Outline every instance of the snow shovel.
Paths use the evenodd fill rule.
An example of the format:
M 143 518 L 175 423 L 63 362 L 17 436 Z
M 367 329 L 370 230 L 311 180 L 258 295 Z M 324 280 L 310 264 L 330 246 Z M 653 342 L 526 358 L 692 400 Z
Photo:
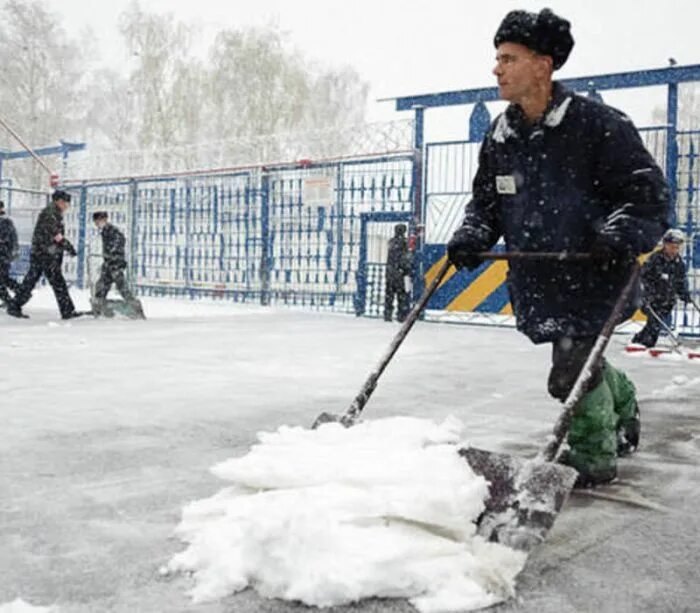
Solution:
M 316 429 L 322 424 L 330 422 L 339 422 L 348 428 L 356 422 L 374 390 L 379 378 L 398 349 L 429 300 L 449 270 L 451 264 L 447 258 L 433 280 L 425 290 L 404 321 L 400 329 L 374 371 L 372 371 L 358 394 L 345 414 L 341 416 L 326 412 L 320 414 L 312 424 L 312 429 Z M 584 261 L 591 258 L 588 254 L 575 253 L 525 252 L 485 252 L 474 254 L 484 260 L 551 260 Z
M 355 398 L 346 413 L 341 416 L 326 412 L 320 414 L 313 423 L 312 429 L 316 429 L 322 424 L 330 422 L 339 422 L 348 428 L 356 422 L 374 390 L 381 375 L 411 329 L 425 306 L 451 267 L 451 262 L 446 258 L 435 277 L 406 317 L 399 331 L 394 338 L 386 352 L 375 369 L 370 374 L 359 393 Z
M 132 302 L 122 299 L 105 299 L 99 305 L 96 296 L 96 282 L 94 281 L 92 259 L 100 261 L 104 259 L 102 255 L 90 253 L 87 258 L 88 280 L 90 288 L 90 295 L 91 313 L 96 317 L 103 316 L 108 318 L 112 318 L 117 314 L 130 319 L 146 319 L 141 302 L 135 296 Z M 133 294 L 133 288 L 127 271 L 127 282 Z
M 682 344 L 678 338 L 664 320 L 663 321 L 653 308 L 649 304 L 645 307 L 652 316 L 660 325 L 668 335 L 670 337 L 672 345 L 672 350 L 679 354 L 683 354 L 680 348 Z
M 639 264 L 635 263 L 630 276 L 599 335 L 577 379 L 564 404 L 558 419 L 546 443 L 533 460 L 527 460 L 507 454 L 491 452 L 474 448 L 464 448 L 459 451 L 476 473 L 485 477 L 490 483 L 490 496 L 486 503 L 486 507 L 478 522 L 478 533 L 489 541 L 495 541 L 520 550 L 529 551 L 543 541 L 568 497 L 577 477 L 577 471 L 570 467 L 555 463 L 562 444 L 569 430 L 576 406 L 585 393 L 595 367 L 601 359 L 613 332 L 637 283 L 640 273 Z

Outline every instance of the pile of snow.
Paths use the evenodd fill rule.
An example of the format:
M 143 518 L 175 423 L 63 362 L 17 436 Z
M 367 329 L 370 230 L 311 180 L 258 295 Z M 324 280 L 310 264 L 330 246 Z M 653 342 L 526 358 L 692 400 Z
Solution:
M 54 607 L 33 606 L 20 598 L 18 598 L 13 601 L 4 604 L 0 604 L 0 613 L 59 613 L 58 609 Z
M 212 468 L 214 475 L 234 483 L 211 498 L 190 503 L 176 532 L 190 546 L 174 557 L 163 571 L 193 572 L 195 585 L 190 594 L 196 602 L 217 599 L 252 586 L 263 596 L 299 601 L 316 606 L 340 605 L 369 597 L 405 597 L 422 612 L 470 610 L 491 605 L 514 595 L 514 580 L 524 564 L 526 555 L 475 536 L 475 521 L 483 509 L 489 486 L 457 453 L 463 425 L 452 417 L 439 425 L 424 419 L 397 417 L 362 423 L 348 429 L 330 422 L 315 430 L 284 426 L 274 433 L 259 433 L 258 442 L 247 455 L 220 463 Z

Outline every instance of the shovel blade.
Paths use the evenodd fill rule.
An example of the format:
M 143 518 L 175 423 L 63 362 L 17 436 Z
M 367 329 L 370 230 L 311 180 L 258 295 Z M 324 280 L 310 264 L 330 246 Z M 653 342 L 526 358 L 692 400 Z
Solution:
M 478 521 L 478 533 L 487 540 L 501 543 L 512 548 L 528 552 L 543 541 L 568 497 L 578 474 L 573 468 L 559 464 L 523 459 L 508 454 L 496 453 L 470 447 L 460 449 L 459 454 L 467 461 L 474 472 L 489 481 L 489 498 L 486 502 L 486 507 Z
M 320 426 L 326 423 L 339 423 L 346 427 L 351 427 L 357 421 L 346 414 L 341 416 L 341 415 L 334 414 L 326 412 L 322 412 L 314 421 L 311 428 L 316 429 Z

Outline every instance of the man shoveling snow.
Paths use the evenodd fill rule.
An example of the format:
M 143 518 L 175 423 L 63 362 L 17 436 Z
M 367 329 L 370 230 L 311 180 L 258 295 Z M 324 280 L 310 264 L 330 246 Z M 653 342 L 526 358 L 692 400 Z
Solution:
M 407 598 L 421 611 L 458 611 L 486 607 L 514 594 L 514 583 L 527 555 L 477 537 L 475 522 L 484 508 L 489 486 L 457 453 L 462 427 L 457 420 L 449 419 L 442 424 L 415 418 L 397 417 L 358 424 L 353 429 L 329 423 L 316 430 L 282 427 L 276 433 L 260 433 L 258 442 L 247 455 L 213 466 L 214 474 L 234 484 L 210 498 L 186 506 L 177 533 L 190 547 L 170 560 L 168 571 L 192 571 L 196 584 L 191 594 L 196 601 L 216 599 L 252 586 L 263 596 L 299 601 L 316 606 L 340 605 L 373 596 Z

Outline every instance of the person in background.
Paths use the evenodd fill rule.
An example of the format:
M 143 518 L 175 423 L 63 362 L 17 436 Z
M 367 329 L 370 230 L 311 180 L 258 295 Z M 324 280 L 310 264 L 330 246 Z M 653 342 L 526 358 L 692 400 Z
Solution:
M 70 206 L 71 195 L 63 190 L 57 190 L 52 194 L 51 201 L 40 213 L 33 232 L 29 269 L 23 279 L 14 299 L 8 303 L 7 314 L 20 318 L 28 318 L 22 311 L 22 307 L 30 299 L 32 291 L 42 276 L 46 278 L 54 293 L 62 319 L 72 319 L 83 314 L 77 311 L 71 298 L 62 270 L 63 255 L 65 251 L 72 256 L 77 255 L 75 248 L 65 236 L 65 228 L 63 216 Z
M 631 339 L 633 343 L 651 347 L 656 345 L 662 326 L 659 320 L 666 321 L 670 316 L 676 304 L 677 297 L 686 304 L 690 301 L 690 296 L 687 279 L 686 268 L 680 255 L 680 249 L 684 242 L 685 238 L 682 232 L 676 229 L 669 229 L 665 234 L 662 241 L 662 248 L 651 255 L 646 261 L 642 269 L 643 299 L 642 311 L 647 315 L 646 326 Z
M 15 227 L 11 219 L 6 216 L 5 205 L 3 201 L 0 201 L 0 298 L 5 306 L 11 301 L 11 297 L 8 291 L 8 287 L 15 294 L 19 288 L 19 283 L 11 277 L 10 273 L 11 263 L 17 256 L 19 252 L 19 248 L 17 234 Z
M 392 321 L 392 316 L 395 297 L 397 304 L 396 320 L 400 322 L 404 321 L 409 311 L 409 297 L 406 285 L 406 276 L 410 279 L 411 269 L 411 262 L 406 235 L 406 224 L 396 224 L 394 228 L 394 236 L 389 242 L 386 266 L 386 275 L 384 317 L 384 321 Z
M 113 284 L 129 306 L 142 316 L 143 312 L 140 302 L 136 299 L 128 284 L 125 273 L 127 265 L 125 250 L 125 236 L 119 229 L 108 221 L 108 212 L 101 211 L 93 213 L 93 220 L 101 235 L 103 251 L 103 262 L 100 275 L 95 287 L 95 293 L 92 308 L 95 315 L 105 314 L 106 298 Z

